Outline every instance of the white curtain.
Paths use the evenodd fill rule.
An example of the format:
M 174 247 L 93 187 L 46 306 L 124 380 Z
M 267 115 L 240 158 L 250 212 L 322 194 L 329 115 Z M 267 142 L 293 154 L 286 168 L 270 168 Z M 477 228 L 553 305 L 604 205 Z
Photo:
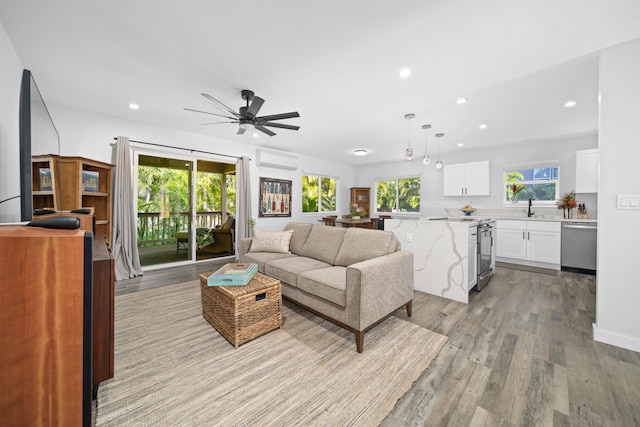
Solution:
M 251 201 L 250 178 L 250 160 L 247 156 L 238 159 L 236 166 L 236 210 L 236 237 L 238 242 L 243 238 L 250 236 L 247 219 L 251 217 Z
M 132 167 L 130 146 L 128 137 L 118 136 L 117 141 L 117 150 L 115 174 L 113 197 L 113 227 L 112 231 L 113 241 L 113 251 L 115 262 L 115 281 L 122 280 L 142 275 L 143 273 L 140 263 L 137 242 L 137 222 L 136 211 L 133 201 Z

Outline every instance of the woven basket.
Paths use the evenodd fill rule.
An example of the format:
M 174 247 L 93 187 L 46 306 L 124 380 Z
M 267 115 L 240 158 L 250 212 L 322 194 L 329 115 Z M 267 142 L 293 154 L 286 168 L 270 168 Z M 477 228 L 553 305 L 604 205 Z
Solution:
M 282 327 L 282 301 L 280 281 L 257 272 L 246 286 L 207 286 L 207 279 L 210 273 L 200 275 L 203 317 L 237 349 L 240 345 L 268 332 Z

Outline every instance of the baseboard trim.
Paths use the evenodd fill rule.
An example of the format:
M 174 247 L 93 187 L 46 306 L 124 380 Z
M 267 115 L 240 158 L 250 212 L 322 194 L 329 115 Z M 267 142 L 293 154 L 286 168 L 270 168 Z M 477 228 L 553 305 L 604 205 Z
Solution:
M 627 336 L 619 334 L 604 330 L 598 328 L 594 322 L 593 327 L 593 331 L 594 341 L 600 342 L 623 348 L 637 352 L 640 352 L 640 340 L 637 338 Z

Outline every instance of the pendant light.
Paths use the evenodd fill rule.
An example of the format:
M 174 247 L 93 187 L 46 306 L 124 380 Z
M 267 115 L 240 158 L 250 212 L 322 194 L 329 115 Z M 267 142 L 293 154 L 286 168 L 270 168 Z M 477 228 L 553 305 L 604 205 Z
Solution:
M 436 168 L 440 170 L 441 169 L 443 168 L 443 163 L 440 159 L 440 138 L 444 136 L 444 133 L 439 133 L 435 135 L 438 139 L 438 160 L 436 164 Z
M 425 132 L 425 153 L 422 159 L 422 163 L 424 166 L 428 166 L 430 164 L 431 160 L 428 154 L 427 145 L 427 133 L 429 132 Z M 431 125 L 427 124 L 426 124 L 421 127 L 426 131 L 428 131 L 431 127 Z
M 409 121 L 409 138 L 408 147 L 405 152 L 405 156 L 406 160 L 412 160 L 414 156 L 413 148 L 412 150 L 411 145 L 411 121 L 415 116 L 415 114 L 409 113 L 403 117 Z

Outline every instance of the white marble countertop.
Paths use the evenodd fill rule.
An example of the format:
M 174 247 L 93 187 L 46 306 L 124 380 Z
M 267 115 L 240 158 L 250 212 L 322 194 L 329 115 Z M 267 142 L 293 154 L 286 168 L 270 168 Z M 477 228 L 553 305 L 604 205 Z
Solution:
M 560 217 L 540 216 L 534 216 L 530 217 L 522 216 L 499 215 L 495 216 L 471 215 L 470 217 L 461 215 L 463 216 L 450 216 L 446 218 L 456 222 L 461 222 L 461 218 L 466 218 L 482 220 L 489 218 L 493 220 L 517 220 L 536 221 L 559 222 L 574 222 L 597 223 L 597 219 L 595 218 L 580 219 L 574 218 L 569 219 Z M 421 217 L 420 220 L 445 220 L 444 217 Z

